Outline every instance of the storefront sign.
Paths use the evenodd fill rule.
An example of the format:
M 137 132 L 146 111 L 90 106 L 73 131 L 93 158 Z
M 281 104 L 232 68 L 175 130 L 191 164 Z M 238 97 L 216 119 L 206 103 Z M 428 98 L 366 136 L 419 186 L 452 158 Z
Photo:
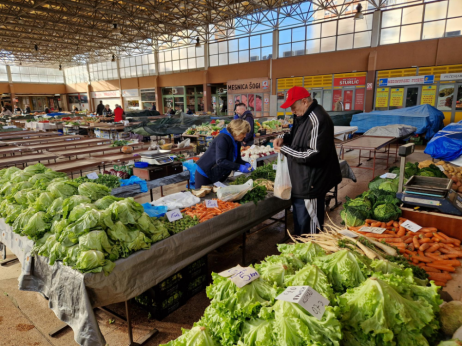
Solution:
M 120 91 L 118 90 L 114 90 L 116 91 L 111 91 L 93 92 L 91 94 L 92 98 L 109 98 L 120 97 Z
M 354 110 L 358 110 L 363 111 L 364 109 L 365 90 L 366 89 L 356 89 L 355 92 L 355 97 Z
M 450 81 L 461 80 L 462 78 L 462 73 L 451 73 L 447 74 L 441 74 L 440 79 L 440 81 Z
M 391 88 L 390 99 L 390 107 L 402 107 L 403 105 L 404 88 L 393 88 L 392 90 Z
M 356 86 L 365 85 L 366 83 L 366 77 L 364 76 L 362 77 L 356 77 L 338 78 L 334 78 L 334 86 Z
M 139 96 L 139 92 L 138 89 L 125 89 L 127 90 L 122 90 L 122 96 L 125 97 L 135 97 Z
M 344 111 L 349 111 L 352 109 L 353 97 L 353 89 L 344 89 L 343 102 Z
M 258 79 L 236 80 L 232 81 L 228 81 L 227 86 L 228 94 L 251 93 L 255 93 L 262 92 L 268 90 L 269 86 L 269 80 L 267 79 L 260 78 Z
M 451 111 L 452 109 L 454 95 L 455 85 L 453 84 L 440 84 L 440 88 L 438 94 L 438 101 L 437 108 L 442 111 Z
M 383 86 L 404 85 L 425 84 L 433 84 L 434 82 L 434 76 L 432 75 L 427 75 L 423 76 L 413 76 L 407 77 L 387 78 L 383 78 L 379 79 L 379 86 Z
M 269 104 L 269 98 L 267 97 L 265 97 L 264 102 L 265 104 Z
M 422 86 L 421 104 L 428 104 L 432 106 L 436 105 L 435 104 L 436 92 L 436 86 L 424 86 L 423 88 Z
M 389 88 L 379 88 L 378 90 L 377 88 L 376 99 L 376 108 L 384 108 L 388 107 L 388 100 L 389 92 Z
M 367 83 L 367 90 L 373 90 L 373 83 Z

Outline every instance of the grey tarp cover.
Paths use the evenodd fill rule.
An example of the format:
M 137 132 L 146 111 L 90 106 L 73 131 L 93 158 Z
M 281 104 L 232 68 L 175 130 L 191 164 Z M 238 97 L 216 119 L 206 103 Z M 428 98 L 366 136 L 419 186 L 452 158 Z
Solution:
M 347 161 L 343 160 L 339 160 L 340 167 L 341 171 L 342 177 L 343 178 L 351 179 L 352 181 L 356 182 L 356 178 L 354 173 L 348 164 Z
M 49 306 L 61 320 L 65 322 L 73 329 L 75 341 L 81 345 L 88 346 L 102 346 L 106 344 L 95 317 L 92 307 L 98 307 L 125 301 L 142 293 L 201 257 L 279 212 L 290 207 L 291 202 L 282 200 L 274 197 L 270 197 L 256 204 L 248 203 L 221 215 L 152 245 L 150 249 L 136 252 L 127 258 L 118 260 L 114 269 L 110 275 L 89 273 L 83 274 L 63 265 L 62 262 L 57 262 L 52 266 L 48 265 L 48 259 L 41 256 L 36 256 L 32 275 L 21 275 L 19 281 L 19 289 L 38 292 L 49 298 Z
M 365 132 L 363 136 L 382 136 L 400 138 L 405 137 L 415 132 L 417 128 L 413 126 L 401 124 L 392 124 L 394 125 L 378 126 L 374 127 Z

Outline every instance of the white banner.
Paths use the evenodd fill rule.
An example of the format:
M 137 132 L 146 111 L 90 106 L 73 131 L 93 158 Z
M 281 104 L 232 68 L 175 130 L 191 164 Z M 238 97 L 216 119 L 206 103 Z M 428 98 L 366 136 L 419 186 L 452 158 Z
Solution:
M 440 79 L 440 81 L 450 81 L 461 80 L 462 78 L 462 73 L 451 73 L 447 74 L 441 74 Z
M 91 97 L 94 98 L 109 98 L 120 97 L 120 91 L 118 90 L 114 90 L 116 91 L 109 91 L 95 92 L 91 92 Z
M 139 90 L 137 89 L 125 89 L 127 90 L 122 90 L 122 96 L 125 97 L 130 96 L 134 97 L 138 97 L 139 95 Z

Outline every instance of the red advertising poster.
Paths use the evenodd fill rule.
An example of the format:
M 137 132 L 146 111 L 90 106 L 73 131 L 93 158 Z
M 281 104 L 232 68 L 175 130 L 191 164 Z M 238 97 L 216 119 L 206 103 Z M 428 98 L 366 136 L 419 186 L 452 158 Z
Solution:
M 356 89 L 355 92 L 355 97 L 354 110 L 364 110 L 364 104 L 365 94 L 365 90 L 363 89 Z
M 333 90 L 333 95 L 332 110 L 335 111 L 335 105 L 339 100 L 342 96 L 342 90 L 340 89 L 335 89 L 337 90 Z
M 338 78 L 334 78 L 334 86 L 339 86 L 343 87 L 348 86 L 356 86 L 365 85 L 366 83 L 366 77 L 364 76 L 362 77 L 356 77 Z
M 344 111 L 348 111 L 352 110 L 353 106 L 353 94 L 354 90 L 349 90 L 345 89 L 344 92 L 344 101 L 343 99 L 344 105 Z

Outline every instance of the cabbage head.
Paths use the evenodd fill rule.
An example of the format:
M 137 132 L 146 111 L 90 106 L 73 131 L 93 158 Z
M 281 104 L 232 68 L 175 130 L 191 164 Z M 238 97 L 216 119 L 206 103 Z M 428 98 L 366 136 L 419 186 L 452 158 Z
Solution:
M 370 214 L 370 210 L 364 207 L 361 207 L 345 206 L 343 210 L 341 211 L 340 215 L 346 226 L 350 226 L 354 227 L 364 225 L 367 218 L 369 218 Z
M 85 196 L 91 199 L 91 201 L 96 201 L 105 196 L 109 195 L 111 191 L 111 189 L 104 185 L 89 182 L 81 184 L 78 188 L 79 194 L 83 196 Z

